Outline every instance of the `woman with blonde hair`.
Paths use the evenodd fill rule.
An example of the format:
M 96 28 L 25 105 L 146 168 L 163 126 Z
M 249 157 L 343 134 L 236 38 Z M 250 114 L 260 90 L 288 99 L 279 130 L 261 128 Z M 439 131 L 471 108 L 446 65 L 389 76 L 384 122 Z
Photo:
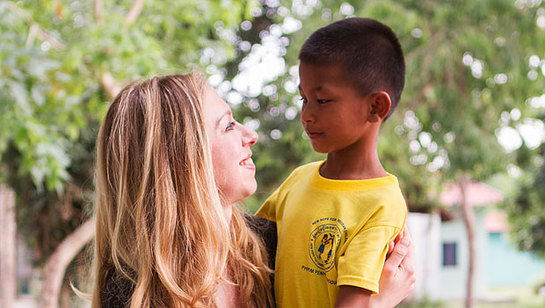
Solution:
M 102 124 L 97 141 L 96 192 L 95 286 L 93 293 L 93 307 L 274 307 L 271 286 L 269 260 L 274 261 L 276 230 L 267 223 L 242 212 L 235 204 L 256 191 L 255 171 L 250 148 L 257 140 L 257 133 L 234 121 L 229 107 L 198 73 L 153 78 L 132 84 L 123 89 L 111 104 Z M 404 242 L 396 247 L 386 263 L 381 282 L 381 295 L 375 296 L 376 302 L 394 306 L 411 291 L 414 280 L 410 243 Z

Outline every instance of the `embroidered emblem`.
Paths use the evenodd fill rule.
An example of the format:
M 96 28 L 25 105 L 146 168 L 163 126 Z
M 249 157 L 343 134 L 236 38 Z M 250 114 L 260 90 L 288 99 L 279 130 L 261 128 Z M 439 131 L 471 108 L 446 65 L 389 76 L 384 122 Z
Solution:
M 340 245 L 341 240 L 343 237 L 343 232 L 338 224 L 332 222 L 337 220 L 334 218 L 326 218 L 313 222 L 315 226 L 310 235 L 309 242 L 309 255 L 314 264 L 321 270 L 328 272 L 333 268 L 334 264 L 336 250 Z

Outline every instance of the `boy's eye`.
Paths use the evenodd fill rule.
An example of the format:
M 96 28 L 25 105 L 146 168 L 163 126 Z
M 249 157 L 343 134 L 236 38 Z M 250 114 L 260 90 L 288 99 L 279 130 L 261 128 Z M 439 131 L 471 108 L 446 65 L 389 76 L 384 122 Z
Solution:
M 303 97 L 300 97 L 299 100 L 304 104 L 308 103 L 307 102 L 307 99 Z
M 326 99 L 317 99 L 317 103 L 320 104 L 324 104 L 329 102 L 332 100 Z
M 225 130 L 228 131 L 233 130 L 236 124 L 236 122 L 234 121 L 232 121 L 228 123 Z

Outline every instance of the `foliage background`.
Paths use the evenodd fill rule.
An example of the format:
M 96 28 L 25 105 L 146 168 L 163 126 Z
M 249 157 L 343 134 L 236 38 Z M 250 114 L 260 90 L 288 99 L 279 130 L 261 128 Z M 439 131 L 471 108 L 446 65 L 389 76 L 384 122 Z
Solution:
M 497 181 L 509 187 L 506 205 L 513 226 L 512 237 L 524 249 L 533 250 L 545 257 L 545 215 L 541 209 L 545 204 L 545 127 L 545 5 L 541 0 L 391 1 L 285 0 L 159 1 L 22 0 L 0 2 L 0 180 L 9 183 L 17 192 L 17 226 L 32 249 L 36 265 L 40 266 L 60 242 L 92 213 L 94 144 L 98 128 L 109 101 L 123 85 L 145 76 L 201 70 L 209 77 L 209 81 L 231 105 L 238 120 L 258 131 L 260 139 L 254 150 L 259 184 L 258 192 L 244 202 L 251 212 L 297 165 L 324 157 L 313 152 L 298 121 L 297 52 L 306 37 L 316 29 L 338 19 L 354 16 L 371 17 L 390 25 L 401 41 L 407 61 L 406 87 L 398 111 L 382 128 L 379 149 L 385 168 L 398 176 L 411 210 L 428 211 L 437 206 L 436 197 L 444 183 L 466 176 L 474 180 Z

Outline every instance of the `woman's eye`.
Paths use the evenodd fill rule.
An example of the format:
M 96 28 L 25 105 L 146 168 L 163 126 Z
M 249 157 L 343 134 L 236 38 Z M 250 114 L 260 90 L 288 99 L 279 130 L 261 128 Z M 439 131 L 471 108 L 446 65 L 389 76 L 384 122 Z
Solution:
M 307 102 L 307 99 L 303 97 L 300 97 L 299 100 L 304 104 L 308 103 Z
M 228 123 L 225 130 L 228 131 L 234 129 L 234 128 L 236 124 L 236 122 L 234 121 L 232 121 Z
M 317 102 L 320 104 L 324 104 L 329 102 L 332 100 L 326 99 L 317 99 Z

